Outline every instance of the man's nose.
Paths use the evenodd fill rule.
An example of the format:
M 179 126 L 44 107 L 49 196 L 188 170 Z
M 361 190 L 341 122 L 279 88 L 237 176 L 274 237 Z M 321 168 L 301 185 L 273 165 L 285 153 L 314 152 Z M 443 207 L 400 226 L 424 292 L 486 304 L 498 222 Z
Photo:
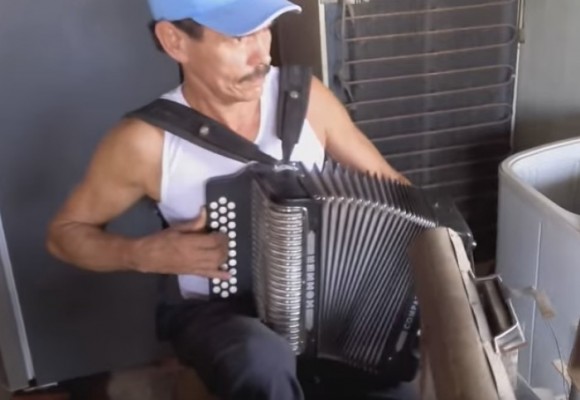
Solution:
M 251 61 L 253 65 L 269 64 L 271 60 L 270 52 L 271 42 L 271 34 L 269 29 L 265 29 L 255 33 L 252 42 L 252 54 Z

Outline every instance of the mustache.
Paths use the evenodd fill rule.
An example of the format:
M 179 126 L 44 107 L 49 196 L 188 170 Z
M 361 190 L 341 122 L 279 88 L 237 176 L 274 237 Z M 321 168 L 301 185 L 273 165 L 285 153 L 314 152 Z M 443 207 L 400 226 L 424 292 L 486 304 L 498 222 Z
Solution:
M 271 69 L 271 65 L 267 64 L 262 64 L 258 66 L 257 66 L 253 72 L 246 75 L 241 78 L 240 78 L 239 82 L 242 83 L 265 77 Z

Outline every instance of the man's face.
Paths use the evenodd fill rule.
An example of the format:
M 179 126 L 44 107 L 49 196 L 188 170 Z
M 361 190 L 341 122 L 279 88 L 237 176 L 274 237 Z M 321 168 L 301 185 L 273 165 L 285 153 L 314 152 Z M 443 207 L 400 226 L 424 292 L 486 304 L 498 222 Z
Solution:
M 185 77 L 193 81 L 203 81 L 213 94 L 227 102 L 251 101 L 260 98 L 265 76 L 269 69 L 271 44 L 272 36 L 269 28 L 263 29 L 253 34 L 238 38 L 228 37 L 204 27 L 203 38 L 197 39 L 187 38 L 185 46 L 186 58 L 182 63 Z

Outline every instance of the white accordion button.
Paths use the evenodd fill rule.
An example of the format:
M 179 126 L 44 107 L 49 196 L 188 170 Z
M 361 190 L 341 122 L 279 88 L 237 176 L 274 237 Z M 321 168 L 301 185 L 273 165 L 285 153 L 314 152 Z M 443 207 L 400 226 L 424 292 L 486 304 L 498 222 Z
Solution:
M 223 216 L 219 218 L 219 222 L 222 224 L 226 224 L 228 221 L 226 217 L 224 216 Z
M 227 203 L 227 199 L 224 197 L 222 197 L 218 199 L 218 203 L 221 205 L 223 205 Z
M 229 266 L 234 267 L 237 265 L 237 261 L 233 259 L 228 261 Z
M 236 285 L 237 283 L 237 278 L 234 277 L 229 279 L 229 283 L 232 285 Z
M 216 210 L 218 208 L 218 204 L 215 202 L 211 202 L 209 206 L 211 210 Z
M 220 232 L 223 233 L 227 233 L 227 227 L 223 226 L 222 225 L 219 229 Z
M 236 257 L 237 252 L 234 250 L 230 250 L 229 253 L 229 257 Z
M 236 238 L 236 232 L 234 231 L 230 231 L 228 234 L 229 238 L 232 239 Z
M 217 229 L 219 227 L 219 223 L 217 221 L 213 221 L 210 223 L 210 227 L 213 229 Z
M 214 211 L 210 213 L 210 218 L 213 219 L 217 219 L 219 216 L 220 215 L 216 212 Z
M 235 219 L 236 217 L 236 213 L 234 212 L 229 212 L 227 215 L 228 218 L 231 219 Z
M 234 241 L 229 241 L 229 247 L 231 248 L 235 248 L 236 246 L 236 242 Z
M 236 225 L 235 222 L 231 221 L 228 224 L 228 228 L 231 229 L 235 229 Z
M 229 270 L 229 274 L 232 276 L 238 275 L 237 274 L 237 269 L 233 268 Z
M 229 288 L 229 291 L 233 294 L 237 293 L 237 287 L 233 286 Z
M 224 289 L 228 289 L 229 285 L 229 283 L 225 281 L 221 283 L 221 288 Z
M 228 265 L 224 263 L 224 264 L 221 265 L 220 268 L 221 269 L 225 271 L 227 271 L 228 267 Z
M 231 202 L 230 201 L 227 205 L 228 209 L 233 210 L 237 207 L 236 206 L 235 203 Z
M 220 284 L 221 280 L 217 278 L 213 278 L 213 280 L 212 281 L 214 285 L 216 285 Z
M 219 208 L 219 212 L 220 214 L 224 214 L 224 216 L 227 212 L 227 208 L 223 206 Z
M 229 293 L 226 291 L 222 291 L 221 293 L 221 297 L 224 298 L 225 298 L 229 297 Z
M 214 294 L 218 294 L 222 291 L 221 290 L 219 286 L 215 286 L 214 288 L 213 286 L 213 292 Z

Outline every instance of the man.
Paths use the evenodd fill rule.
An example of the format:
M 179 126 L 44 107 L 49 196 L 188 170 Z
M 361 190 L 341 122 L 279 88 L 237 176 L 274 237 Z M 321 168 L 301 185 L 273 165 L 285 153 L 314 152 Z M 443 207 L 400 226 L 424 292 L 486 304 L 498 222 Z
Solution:
M 139 120 L 125 119 L 109 132 L 98 147 L 84 178 L 69 197 L 50 225 L 47 246 L 51 253 L 65 262 L 96 272 L 123 271 L 177 275 L 184 303 L 162 317 L 164 331 L 168 332 L 181 362 L 195 369 L 208 387 L 222 399 L 260 399 L 293 400 L 304 398 L 296 375 L 295 360 L 285 342 L 255 319 L 225 305 L 206 302 L 208 278 L 228 278 L 227 274 L 217 268 L 226 260 L 227 240 L 217 233 L 205 233 L 204 184 L 210 177 L 229 174 L 243 167 L 242 163 L 220 156 Z M 278 69 L 270 67 L 271 24 L 281 14 L 300 11 L 299 7 L 285 0 L 148 0 L 155 20 L 154 34 L 164 52 L 182 66 L 184 83 L 164 97 L 196 109 L 258 145 L 263 151 L 281 159 L 281 146 L 275 131 Z M 355 126 L 340 103 L 320 81 L 313 79 L 306 121 L 291 159 L 310 165 L 322 163 L 325 152 L 341 163 L 360 170 L 373 171 L 384 176 L 405 180 L 381 155 Z M 171 227 L 155 234 L 137 239 L 106 233 L 103 228 L 144 196 L 154 200 Z

